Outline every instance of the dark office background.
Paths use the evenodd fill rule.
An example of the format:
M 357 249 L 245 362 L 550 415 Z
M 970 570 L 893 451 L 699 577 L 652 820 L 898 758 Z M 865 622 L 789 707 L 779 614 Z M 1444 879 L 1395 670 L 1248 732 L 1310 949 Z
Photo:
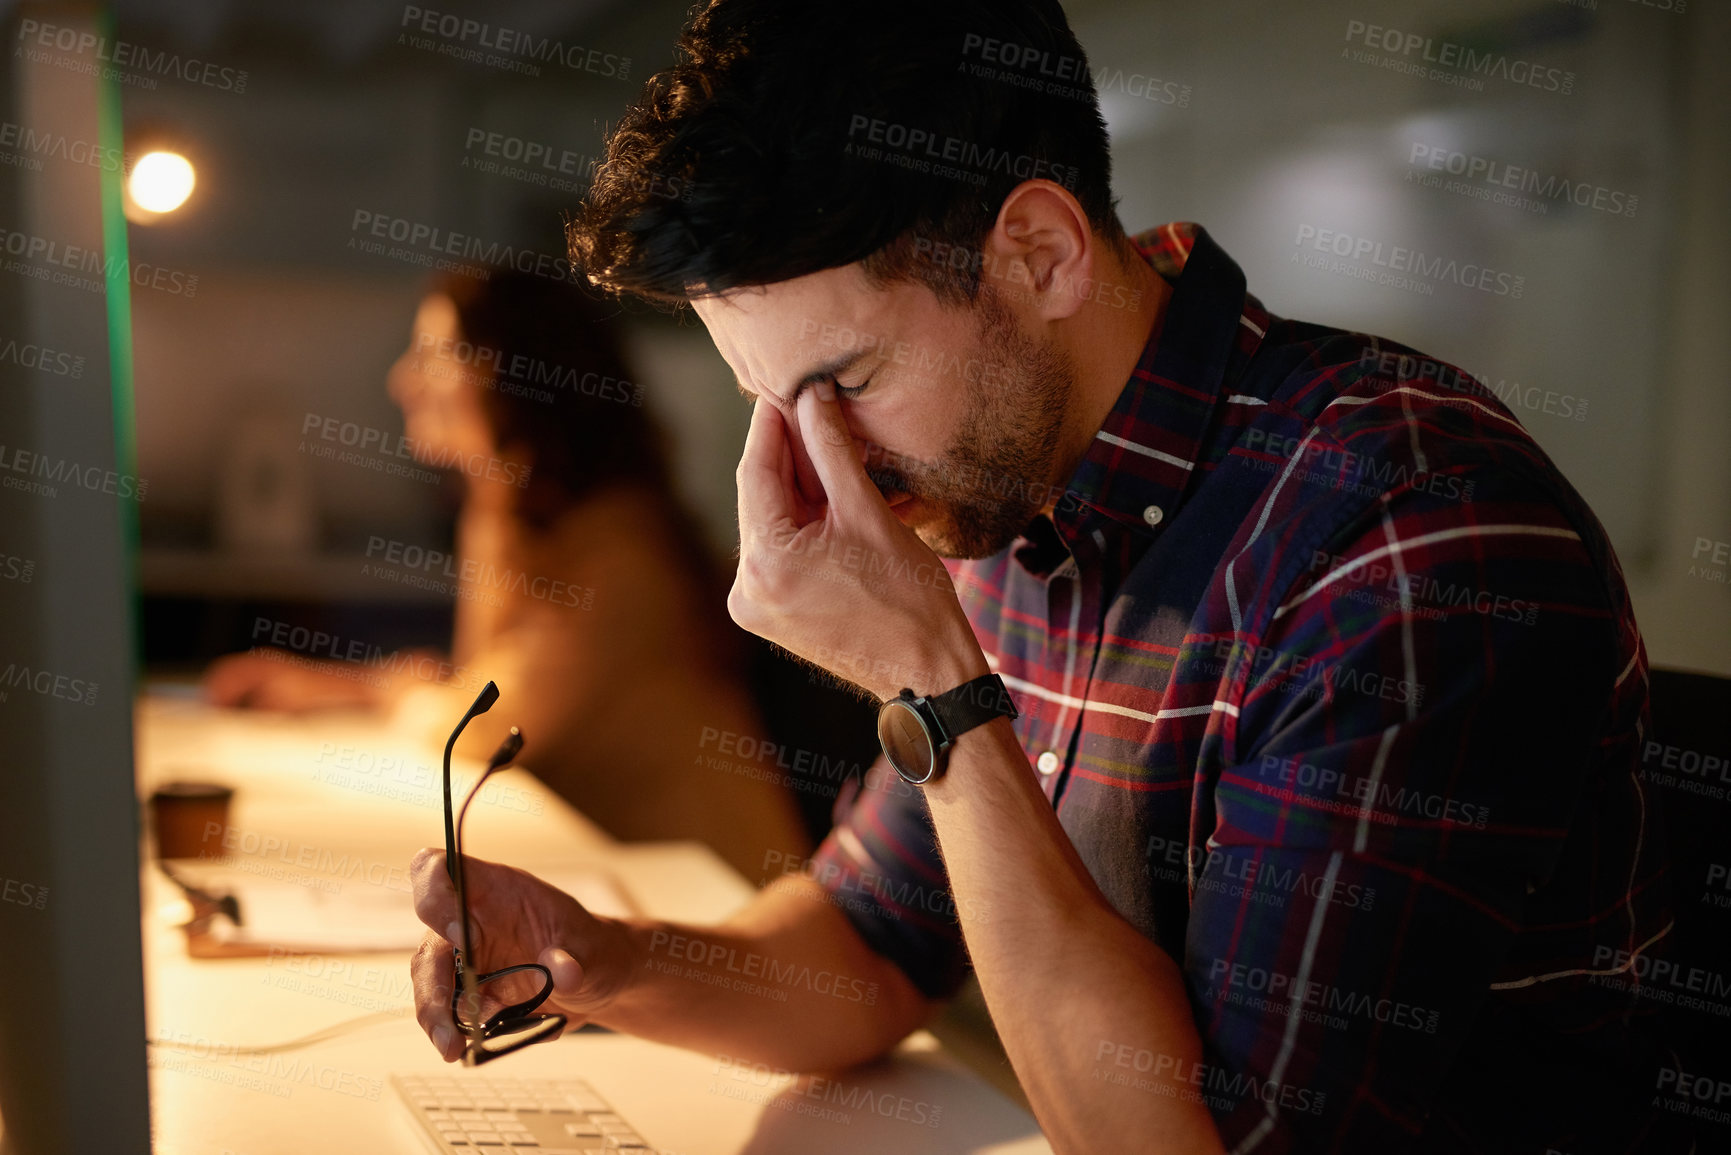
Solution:
M 1450 358 L 1496 388 L 1596 509 L 1621 553 L 1654 661 L 1731 674 L 1731 586 L 1706 576 L 1710 547 L 1731 535 L 1724 313 L 1728 305 L 1725 142 L 1711 140 L 1713 107 L 1726 101 L 1721 12 L 1606 0 L 1593 8 L 1541 0 L 1393 5 L 1074 2 L 1066 6 L 1095 67 L 1113 143 L 1122 219 L 1133 230 L 1175 218 L 1203 222 L 1246 269 L 1251 287 L 1277 312 L 1380 333 Z M 580 71 L 541 61 L 535 75 L 455 58 L 464 43 L 422 32 L 413 5 L 332 1 L 294 4 L 120 4 L 117 34 L 247 72 L 244 93 L 170 78 L 121 90 L 130 151 L 168 141 L 195 162 L 199 185 L 185 208 L 131 232 L 135 257 L 198 276 L 196 296 L 134 292 L 138 472 L 151 486 L 140 511 L 149 659 L 183 664 L 238 645 L 259 606 L 364 609 L 380 643 L 409 640 L 443 618 L 440 597 L 366 577 L 357 561 L 371 536 L 435 545 L 448 538 L 451 501 L 433 485 L 371 475 L 300 450 L 307 414 L 395 432 L 401 420 L 382 388 L 428 270 L 354 247 L 372 213 L 558 255 L 563 213 L 600 143 L 643 79 L 668 62 L 683 3 L 523 2 L 445 9 L 630 62 Z M 649 403 L 676 432 L 682 487 L 722 552 L 732 547 L 732 469 L 747 417 L 700 325 L 630 308 L 631 352 Z M 1495 269 L 1518 296 L 1443 280 L 1422 291 L 1373 283 L 1305 263 L 1325 231 Z M 1369 63 L 1363 24 L 1472 46 L 1568 79 L 1527 85 L 1491 74 L 1477 91 Z M 277 469 L 282 540 L 249 543 L 248 510 L 224 507 L 255 471 Z M 1533 174 L 1525 204 L 1489 200 L 1511 169 Z

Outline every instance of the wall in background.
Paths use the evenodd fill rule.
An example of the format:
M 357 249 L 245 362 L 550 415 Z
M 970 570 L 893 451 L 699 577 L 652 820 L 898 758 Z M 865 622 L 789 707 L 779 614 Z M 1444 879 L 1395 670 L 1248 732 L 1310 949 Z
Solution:
M 1723 215 L 1724 72 L 1710 45 L 1726 42 L 1723 11 L 1602 2 L 1595 7 L 1526 0 L 1409 4 L 1394 12 L 1348 0 L 1300 6 L 1075 0 L 1067 6 L 1092 62 L 1113 141 L 1121 215 L 1132 230 L 1175 218 L 1203 222 L 1245 268 L 1252 289 L 1277 313 L 1377 333 L 1456 362 L 1498 390 L 1607 526 L 1636 590 L 1652 661 L 1731 673 L 1731 586 L 1701 577 L 1699 548 L 1731 540 L 1723 329 L 1728 248 Z M 424 269 L 352 248 L 357 214 L 389 215 L 558 254 L 560 221 L 613 119 L 668 54 L 686 5 L 511 4 L 510 19 L 631 61 L 624 75 L 530 75 L 472 65 L 403 42 L 390 4 L 226 14 L 194 29 L 157 4 L 128 5 L 121 14 L 161 42 L 192 43 L 253 73 L 245 94 L 222 97 L 186 84 L 126 93 L 129 124 L 172 127 L 202 151 L 208 186 L 195 214 L 138 235 L 139 252 L 199 272 L 197 302 L 141 297 L 138 307 L 140 471 L 161 481 L 144 523 L 147 544 L 209 541 L 213 488 L 237 419 L 283 422 L 312 411 L 398 429 L 381 377 L 404 336 Z M 650 404 L 675 432 L 683 489 L 721 549 L 733 542 L 732 472 L 748 415 L 699 325 L 633 309 L 630 346 Z M 373 532 L 425 539 L 448 513 L 442 498 L 412 481 L 353 487 L 341 466 L 309 461 L 323 549 L 347 550 Z M 1423 64 L 1440 42 L 1470 46 L 1494 63 L 1481 74 Z M 1379 284 L 1399 249 L 1442 271 Z M 537 165 L 503 163 L 538 148 Z

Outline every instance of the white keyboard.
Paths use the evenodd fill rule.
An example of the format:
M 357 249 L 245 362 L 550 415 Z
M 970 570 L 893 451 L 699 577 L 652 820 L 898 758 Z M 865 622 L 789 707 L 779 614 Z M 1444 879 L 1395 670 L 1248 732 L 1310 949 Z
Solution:
M 392 1075 L 393 1086 L 435 1151 L 445 1155 L 502 1155 L 526 1151 L 555 1155 L 656 1155 L 653 1149 L 587 1083 L 575 1079 L 543 1080 L 474 1075 L 454 1076 Z

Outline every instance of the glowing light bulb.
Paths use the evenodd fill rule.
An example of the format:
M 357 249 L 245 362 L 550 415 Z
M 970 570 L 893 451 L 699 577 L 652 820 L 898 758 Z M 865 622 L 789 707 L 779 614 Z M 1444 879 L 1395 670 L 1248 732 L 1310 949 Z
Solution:
M 187 200 L 196 182 L 195 172 L 189 160 L 180 154 L 166 151 L 152 151 L 140 158 L 133 168 L 128 185 L 129 195 L 135 204 L 149 212 L 166 213 L 175 210 Z

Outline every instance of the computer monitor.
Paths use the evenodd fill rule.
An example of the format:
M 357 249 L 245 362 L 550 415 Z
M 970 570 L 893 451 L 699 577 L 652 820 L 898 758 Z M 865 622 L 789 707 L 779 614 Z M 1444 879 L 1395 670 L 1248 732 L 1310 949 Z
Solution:
M 125 347 L 127 269 L 111 228 L 105 243 L 102 166 L 71 163 L 49 148 L 39 164 L 0 166 L 0 514 L 0 1070 L 0 1152 L 32 1155 L 95 1152 L 145 1155 L 150 1141 L 131 711 L 133 668 L 129 545 L 139 489 L 125 466 L 130 413 Z M 95 143 L 103 138 L 101 81 L 81 70 L 11 52 L 0 55 L 0 120 L 21 139 Z M 101 33 L 77 8 L 55 18 L 74 33 Z M 4 30 L 15 43 L 22 15 L 14 13 Z

